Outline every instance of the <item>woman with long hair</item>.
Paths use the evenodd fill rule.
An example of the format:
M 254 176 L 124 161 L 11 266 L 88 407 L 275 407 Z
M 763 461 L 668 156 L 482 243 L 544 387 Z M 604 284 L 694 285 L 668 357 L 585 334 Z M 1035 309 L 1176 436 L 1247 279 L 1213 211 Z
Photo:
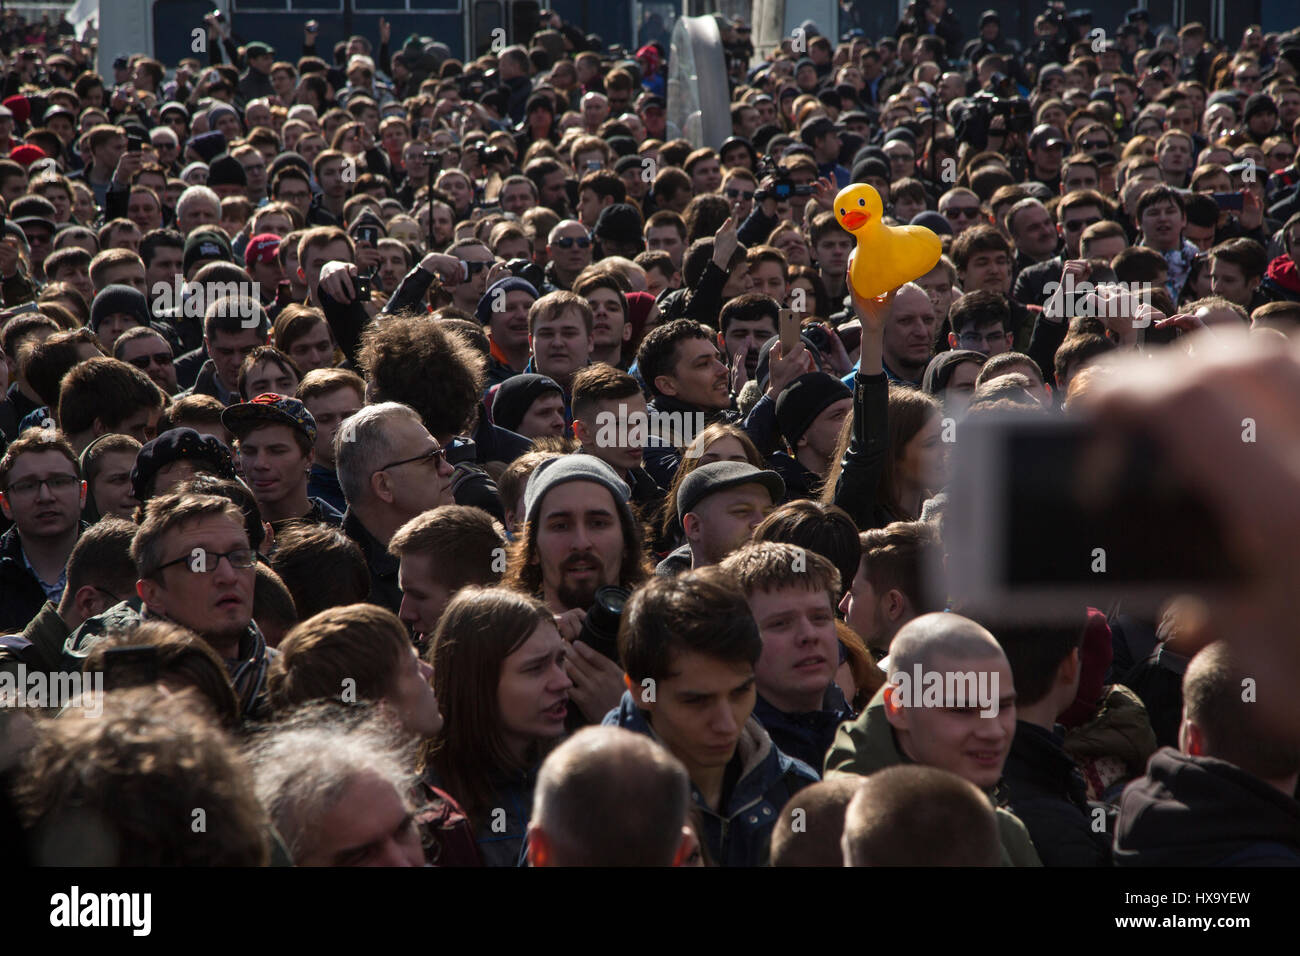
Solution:
M 853 413 L 845 421 L 821 499 L 824 504 L 835 504 L 847 511 L 862 532 L 900 520 L 918 520 L 923 502 L 946 483 L 944 449 L 941 440 L 942 407 L 934 398 L 912 387 L 890 386 L 884 374 L 882 356 L 884 323 L 893 301 L 893 291 L 883 300 L 863 300 L 850 288 L 863 331 L 860 369 L 856 378 Z
M 516 866 L 530 817 L 537 771 L 545 755 L 563 738 L 572 682 L 564 669 L 566 647 L 546 606 L 528 595 L 502 588 L 469 588 L 457 593 L 443 614 L 426 657 L 433 667 L 433 684 L 445 722 L 430 742 L 422 769 L 427 783 L 448 792 L 460 803 L 469 818 L 485 866 Z

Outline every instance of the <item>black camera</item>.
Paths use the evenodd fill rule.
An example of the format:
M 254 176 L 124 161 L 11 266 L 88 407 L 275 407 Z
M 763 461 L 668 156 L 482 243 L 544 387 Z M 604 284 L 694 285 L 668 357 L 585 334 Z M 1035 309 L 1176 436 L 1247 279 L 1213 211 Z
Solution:
M 369 300 L 372 290 L 372 277 L 368 274 L 358 274 L 353 281 L 357 301 Z
M 1028 103 L 1023 97 L 1001 95 L 997 92 L 984 89 L 954 108 L 952 116 L 958 141 L 969 143 L 974 150 L 986 149 L 992 119 L 999 116 L 1004 118 L 1004 130 L 1006 134 L 1027 133 L 1032 127 L 1033 116 Z M 1005 90 L 1009 79 L 998 74 L 989 83 L 996 89 Z
M 813 195 L 815 191 L 813 185 L 799 185 L 794 182 L 785 169 L 781 167 L 770 156 L 762 158 L 757 173 L 761 179 L 770 175 L 775 177 L 775 183 L 770 191 L 760 190 L 756 192 L 754 197 L 757 201 L 762 201 L 770 197 L 780 201 L 785 201 L 792 197 Z
M 596 650 L 615 663 L 619 663 L 617 637 L 622 613 L 631 593 L 626 589 L 615 586 L 605 586 L 596 591 L 593 605 L 588 611 L 577 639 Z

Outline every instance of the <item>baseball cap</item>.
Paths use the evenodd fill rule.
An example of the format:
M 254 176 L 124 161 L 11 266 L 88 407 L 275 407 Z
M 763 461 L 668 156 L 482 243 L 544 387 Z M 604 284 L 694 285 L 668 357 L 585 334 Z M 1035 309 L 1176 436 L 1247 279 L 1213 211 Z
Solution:
M 250 238 L 244 252 L 245 264 L 249 269 L 257 262 L 268 264 L 275 262 L 281 240 L 280 236 L 270 233 L 261 233 Z
M 229 406 L 222 412 L 221 419 L 223 425 L 236 437 L 242 437 L 257 427 L 270 424 L 287 425 L 305 436 L 313 445 L 318 431 L 314 418 L 301 401 L 271 393 L 263 393 L 250 401 Z
M 1055 127 L 1049 124 L 1040 124 L 1034 128 L 1027 143 L 1030 148 L 1049 147 L 1058 145 L 1063 146 L 1067 145 L 1068 141 L 1062 133 Z

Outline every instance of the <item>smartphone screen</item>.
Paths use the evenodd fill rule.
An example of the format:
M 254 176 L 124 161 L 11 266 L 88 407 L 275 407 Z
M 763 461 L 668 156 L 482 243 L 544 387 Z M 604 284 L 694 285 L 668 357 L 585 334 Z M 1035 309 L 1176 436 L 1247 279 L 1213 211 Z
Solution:
M 1230 192 L 1226 193 L 1212 193 L 1212 197 L 1220 209 L 1231 211 L 1241 211 L 1244 207 L 1244 197 L 1242 193 L 1236 192 Z
M 959 424 L 951 461 L 952 482 L 944 520 L 947 584 L 955 606 L 1002 619 L 1055 620 L 1057 614 L 1076 615 L 1080 602 L 1101 608 L 1120 601 L 1135 613 L 1154 613 L 1162 601 L 1181 592 L 1213 593 L 1241 580 L 1217 517 L 1169 461 L 1151 436 L 1083 422 L 1015 415 L 981 417 Z

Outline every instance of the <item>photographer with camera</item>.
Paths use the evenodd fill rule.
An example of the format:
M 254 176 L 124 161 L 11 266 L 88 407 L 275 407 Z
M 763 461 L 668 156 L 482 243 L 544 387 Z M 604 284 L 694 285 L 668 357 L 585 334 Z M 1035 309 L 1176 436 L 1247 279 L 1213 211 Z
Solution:
M 579 638 L 600 590 L 613 585 L 632 590 L 649 578 L 651 571 L 644 547 L 640 525 L 629 506 L 629 487 L 606 462 L 587 454 L 573 454 L 543 462 L 530 477 L 524 494 L 525 522 L 523 532 L 510 547 L 505 586 L 541 599 L 555 616 L 556 625 L 571 650 L 565 667 L 574 685 L 569 695 L 588 722 L 597 722 L 617 704 L 623 690 L 621 667 Z

